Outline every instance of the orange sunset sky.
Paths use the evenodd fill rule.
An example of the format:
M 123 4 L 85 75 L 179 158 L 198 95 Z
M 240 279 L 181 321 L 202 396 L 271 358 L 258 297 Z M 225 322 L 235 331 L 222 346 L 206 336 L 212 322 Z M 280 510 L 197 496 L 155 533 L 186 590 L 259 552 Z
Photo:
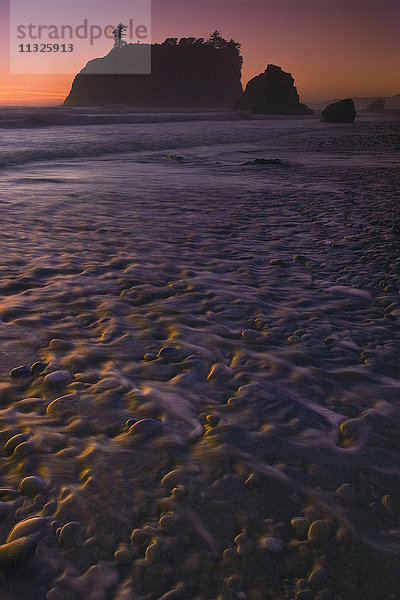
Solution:
M 224 37 L 241 42 L 244 62 L 242 83 L 264 70 L 268 63 L 273 63 L 292 73 L 302 100 L 306 102 L 349 96 L 388 96 L 400 93 L 400 4 L 399 0 L 180 0 L 152 0 L 152 42 L 161 42 L 167 37 L 181 37 L 186 36 L 207 37 L 214 29 L 219 29 Z M 60 104 L 68 93 L 75 73 L 59 75 L 10 75 L 9 56 L 9 4 L 14 0 L 0 0 L 1 47 L 0 58 L 0 105 Z

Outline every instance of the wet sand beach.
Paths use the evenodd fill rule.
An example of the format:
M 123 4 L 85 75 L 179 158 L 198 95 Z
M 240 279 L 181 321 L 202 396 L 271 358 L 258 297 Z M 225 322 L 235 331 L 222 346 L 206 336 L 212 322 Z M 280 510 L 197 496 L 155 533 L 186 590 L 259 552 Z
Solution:
M 1 182 L 0 291 L 0 596 L 5 600 L 397 600 L 400 563 L 400 315 L 399 122 L 366 120 L 353 126 L 324 126 L 305 119 L 301 125 L 256 141 L 240 140 L 240 123 L 231 141 L 233 123 L 216 124 L 226 128 L 224 158 L 206 135 L 201 143 L 131 154 L 9 167 Z M 256 157 L 279 158 L 280 163 L 242 165 Z

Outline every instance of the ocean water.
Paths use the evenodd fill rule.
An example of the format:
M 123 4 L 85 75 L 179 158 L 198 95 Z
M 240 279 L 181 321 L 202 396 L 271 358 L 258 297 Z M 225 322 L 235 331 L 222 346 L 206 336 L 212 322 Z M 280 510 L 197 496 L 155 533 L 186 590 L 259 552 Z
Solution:
M 97 109 L 87 112 L 62 109 L 48 113 L 46 111 L 34 110 L 3 109 L 0 113 L 0 128 L 2 132 L 1 159 L 1 166 L 45 160 L 68 159 L 83 159 L 97 157 L 105 157 L 115 154 L 135 152 L 140 160 L 144 153 L 172 151 L 176 149 L 227 146 L 229 155 L 229 147 L 234 144 L 255 143 L 266 140 L 265 121 L 247 118 L 243 115 L 235 113 L 176 113 L 172 112 L 156 113 L 128 113 L 120 115 Z M 285 120 L 270 120 L 268 124 L 269 135 L 285 131 Z M 216 159 L 215 152 L 208 150 L 209 159 Z M 295 121 L 295 129 L 302 128 L 302 121 Z
M 243 168 L 242 163 L 256 158 L 281 159 L 284 168 L 333 166 L 342 165 L 371 165 L 396 163 L 398 149 L 395 142 L 390 146 L 390 133 L 382 140 L 384 155 L 380 156 L 373 125 L 365 117 L 353 126 L 336 126 L 341 138 L 339 145 L 330 139 L 336 127 L 320 123 L 317 117 L 255 117 L 244 113 L 218 111 L 214 112 L 164 111 L 153 112 L 103 109 L 69 109 L 55 108 L 0 108 L 0 155 L 1 191 L 7 193 L 9 187 L 27 194 L 29 188 L 36 193 L 38 184 L 46 187 L 50 184 L 77 189 L 81 185 L 99 186 L 109 188 L 109 184 L 116 176 L 126 183 L 141 173 L 152 173 L 151 181 L 146 182 L 146 187 L 172 174 L 175 180 L 177 175 L 202 185 L 213 176 L 226 184 L 230 176 L 235 185 L 266 183 L 265 174 L 273 175 L 280 167 L 269 165 Z M 347 127 L 349 134 L 343 142 L 343 132 Z M 360 134 L 366 142 L 358 147 Z

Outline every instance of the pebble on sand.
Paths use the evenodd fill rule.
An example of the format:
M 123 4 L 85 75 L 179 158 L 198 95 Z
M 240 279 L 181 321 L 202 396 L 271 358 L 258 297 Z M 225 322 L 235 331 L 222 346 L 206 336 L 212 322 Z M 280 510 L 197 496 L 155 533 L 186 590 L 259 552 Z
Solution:
M 153 541 L 147 548 L 145 554 L 145 558 L 150 562 L 160 561 L 162 550 L 162 544 L 158 541 Z
M 177 485 L 179 486 L 174 487 L 172 491 L 172 496 L 174 500 L 179 500 L 177 501 L 184 499 L 187 495 L 188 492 L 186 487 L 182 485 Z
M 83 541 L 84 528 L 80 522 L 76 521 L 72 521 L 65 524 L 61 529 L 59 533 L 59 541 L 61 545 L 68 548 L 77 546 L 79 544 Z
M 293 256 L 293 261 L 297 262 L 304 265 L 308 265 L 310 261 L 310 260 L 307 256 L 300 254 L 298 255 Z
M 162 347 L 159 351 L 157 357 L 166 360 L 173 360 L 181 357 L 182 353 L 182 352 L 179 348 L 173 347 Z
M 131 549 L 128 544 L 121 543 L 117 549 L 114 554 L 114 559 L 117 565 L 124 566 L 128 566 L 132 564 L 133 560 L 133 553 Z
M 14 451 L 17 446 L 22 443 L 27 441 L 29 438 L 28 434 L 23 433 L 19 433 L 10 438 L 5 445 L 5 449 L 8 454 L 11 455 Z
M 228 548 L 224 550 L 222 557 L 223 562 L 226 566 L 237 567 L 238 567 L 240 563 L 239 561 L 239 557 L 236 551 L 231 548 Z
M 245 532 L 244 532 L 233 538 L 237 546 L 236 551 L 239 557 L 248 556 L 252 556 L 256 549 L 256 545 L 253 539 Z
M 7 543 L 24 537 L 31 536 L 38 533 L 42 531 L 44 527 L 48 524 L 48 520 L 43 517 L 32 517 L 19 522 L 16 524 L 10 532 L 8 536 L 6 541 Z
M 7 543 L 0 546 L 0 568 L 4 569 L 18 566 L 29 560 L 35 553 L 37 548 L 37 544 L 36 540 L 30 537 L 22 537 Z
M 347 483 L 345 483 L 338 488 L 337 487 L 336 493 L 341 497 L 347 500 L 354 501 L 358 500 L 358 496 L 356 491 L 351 484 Z
M 268 552 L 275 553 L 281 552 L 284 546 L 283 542 L 280 538 L 272 537 L 265 537 L 262 543 L 263 546 Z
M 291 520 L 291 525 L 296 534 L 299 538 L 306 538 L 310 525 L 309 521 L 305 518 L 300 516 L 296 517 Z
M 258 331 L 253 329 L 245 329 L 247 330 L 243 330 L 241 334 L 243 338 L 247 341 L 259 341 L 263 339 L 263 335 Z
M 275 266 L 284 267 L 286 263 L 285 262 L 283 259 L 275 258 L 271 259 L 270 260 L 270 264 L 271 266 Z
M 41 374 L 48 365 L 48 363 L 47 362 L 37 361 L 31 367 L 30 372 L 31 370 L 31 375 L 37 375 Z
M 171 155 L 166 155 L 163 157 L 164 159 L 174 161 L 181 162 L 185 159 L 183 157 L 178 155 L 170 154 Z
M 185 586 L 184 584 L 180 583 L 178 583 L 175 587 L 167 592 L 161 596 L 160 596 L 158 600 L 185 600 L 187 597 Z
M 136 546 L 140 546 L 141 545 L 148 540 L 149 536 L 149 535 L 147 531 L 141 528 L 137 528 L 132 531 L 132 533 L 130 539 L 132 545 Z
M 28 441 L 21 443 L 17 446 L 16 447 L 12 455 L 12 458 L 16 460 L 22 460 L 22 459 L 32 455 L 34 451 L 34 448 L 32 444 Z
M 223 383 L 232 378 L 234 373 L 232 369 L 223 363 L 214 363 L 211 368 L 207 377 L 207 381 L 211 383 L 223 384 Z
M 168 534 L 173 533 L 179 530 L 181 524 L 181 520 L 177 514 L 173 513 L 167 513 L 160 518 L 159 523 L 159 527 L 161 531 Z
M 9 502 L 14 500 L 20 496 L 20 495 L 19 491 L 11 488 L 0 488 L 0 500 L 3 502 Z
M 65 350 L 70 350 L 74 347 L 73 343 L 68 341 L 56 338 L 55 338 L 50 341 L 49 346 L 51 348 L 54 350 L 60 351 Z
M 168 488 L 172 490 L 175 487 L 180 484 L 185 484 L 188 479 L 188 474 L 186 470 L 182 469 L 174 469 L 168 473 L 163 477 L 161 481 L 161 485 Z
M 62 387 L 66 385 L 72 381 L 71 373 L 67 370 L 59 370 L 48 374 L 44 377 L 44 382 L 47 387 L 53 388 L 57 388 Z
M 220 421 L 220 417 L 217 415 L 209 414 L 211 415 L 207 415 L 206 420 L 207 425 L 211 427 L 215 427 Z
M 324 567 L 320 567 L 312 571 L 308 579 L 308 584 L 310 588 L 314 590 L 318 590 L 322 588 L 327 582 L 329 578 L 329 574 L 328 570 Z
M 391 495 L 386 495 L 382 498 L 382 502 L 384 506 L 389 513 L 394 516 L 400 516 L 400 502 L 395 498 Z
M 78 393 L 71 393 L 57 398 L 48 405 L 46 411 L 47 415 L 63 415 L 71 413 L 73 414 L 79 412 L 79 397 Z
M 320 546 L 324 544 L 330 538 L 331 534 L 331 529 L 329 524 L 327 521 L 319 520 L 315 520 L 311 525 L 308 531 L 308 539 L 313 545 Z
M 31 370 L 29 365 L 22 365 L 12 369 L 10 372 L 10 376 L 14 378 L 25 378 L 30 377 L 31 373 Z
M 45 516 L 53 516 L 57 509 L 57 503 L 54 501 L 50 501 L 43 506 L 42 514 Z
M 340 425 L 340 432 L 346 437 L 352 437 L 358 434 L 363 427 L 363 420 L 356 418 L 351 419 L 344 420 Z
M 145 418 L 147 419 L 142 419 L 133 424 L 129 429 L 129 435 L 133 436 L 137 436 L 139 435 L 145 437 L 151 436 L 158 432 L 161 426 L 161 422 L 151 418 Z
M 22 494 L 35 497 L 38 494 L 45 492 L 48 488 L 47 482 L 43 479 L 37 476 L 30 476 L 23 479 L 20 484 L 19 488 Z

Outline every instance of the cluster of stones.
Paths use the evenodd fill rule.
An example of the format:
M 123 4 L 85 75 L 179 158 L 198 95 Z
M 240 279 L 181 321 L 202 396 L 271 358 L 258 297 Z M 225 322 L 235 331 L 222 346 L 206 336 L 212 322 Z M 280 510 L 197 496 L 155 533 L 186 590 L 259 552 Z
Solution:
M 192 521 L 190 512 L 193 499 L 193 483 L 201 469 L 173 469 L 160 478 L 155 511 L 138 521 L 132 530 L 129 538 L 121 542 L 113 553 L 115 567 L 122 577 L 130 573 L 138 584 L 159 575 L 161 581 L 173 580 L 181 566 L 189 581 L 201 576 L 212 576 L 215 588 L 221 591 L 219 600 L 263 600 L 264 586 L 251 588 L 247 572 L 252 560 L 275 566 L 282 576 L 286 564 L 290 567 L 281 587 L 288 598 L 299 600 L 340 600 L 332 591 L 335 583 L 333 570 L 329 563 L 329 553 L 337 532 L 337 525 L 333 519 L 321 517 L 295 516 L 290 522 L 278 523 L 271 519 L 263 521 L 263 532 L 252 530 L 240 523 L 228 546 L 219 548 L 217 542 Z M 6 441 L 4 448 L 10 459 L 18 462 L 18 472 L 25 472 L 17 489 L 0 489 L 0 516 L 14 522 L 0 549 L 0 569 L 29 563 L 37 552 L 38 542 L 45 536 L 53 536 L 61 552 L 73 552 L 82 547 L 85 540 L 85 526 L 78 520 L 55 520 L 57 503 L 49 498 L 51 484 L 35 474 L 31 458 L 36 451 L 28 433 L 20 431 Z M 156 445 L 168 427 L 163 421 L 150 417 L 131 417 L 114 434 L 113 442 L 124 449 L 135 450 L 154 440 Z M 89 434 L 82 422 L 71 421 L 71 415 L 79 415 L 79 393 L 70 393 L 48 401 L 45 416 L 68 418 L 66 429 L 73 434 Z M 363 439 L 368 427 L 363 418 L 345 419 L 338 427 L 338 442 L 344 449 L 353 446 Z M 143 356 L 143 362 L 177 363 L 188 358 L 180 347 L 167 346 Z M 43 362 L 41 372 L 46 390 L 54 391 L 69 384 L 72 377 L 69 371 L 58 370 L 45 373 L 48 364 Z M 224 432 L 223 418 L 215 412 L 202 417 L 203 428 L 201 434 L 206 442 Z M 218 388 L 233 377 L 233 370 L 222 363 L 214 363 L 208 372 L 207 381 Z M 31 509 L 37 513 L 16 523 L 13 514 L 13 502 L 19 503 L 21 497 L 32 498 Z M 249 328 L 237 333 L 238 339 L 256 347 L 265 342 L 265 336 L 256 329 Z M 387 494 L 382 497 L 381 505 L 388 515 L 397 517 L 400 513 L 398 502 L 394 496 Z M 344 483 L 335 491 L 340 500 L 354 502 L 358 492 L 348 483 Z M 185 597 L 186 585 L 175 581 L 164 599 Z M 257 473 L 252 473 L 240 482 L 249 489 L 257 488 L 259 477 Z M 293 263 L 302 269 L 310 264 L 310 257 L 299 254 L 292 257 Z M 66 435 L 54 434 L 60 438 L 48 443 L 58 449 L 65 446 Z M 50 347 L 69 350 L 62 340 L 53 340 Z M 231 406 L 241 402 L 239 396 L 233 396 L 226 404 Z M 80 480 L 90 484 L 90 476 L 83 472 Z M 209 487 L 217 485 L 224 477 L 216 476 Z M 22 373 L 12 378 L 29 376 Z M 69 373 L 64 378 L 59 373 Z

